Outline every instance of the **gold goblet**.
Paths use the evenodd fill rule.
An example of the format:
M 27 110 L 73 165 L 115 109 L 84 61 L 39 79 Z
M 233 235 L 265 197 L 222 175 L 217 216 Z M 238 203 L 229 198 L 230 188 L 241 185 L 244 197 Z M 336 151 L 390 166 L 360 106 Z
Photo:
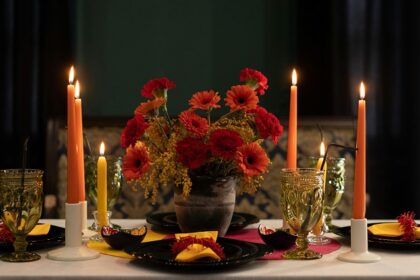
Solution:
M 13 234 L 15 238 L 13 245 L 15 249 L 13 253 L 6 254 L 0 257 L 1 260 L 11 262 L 25 262 L 39 260 L 40 256 L 38 254 L 26 251 L 28 244 L 26 240 L 26 236 L 35 226 L 41 216 L 42 208 L 43 183 L 42 181 L 43 171 L 32 169 L 26 169 L 23 175 L 22 169 L 10 169 L 8 170 L 0 170 L 0 201 L 1 217 L 4 223 L 10 230 Z
M 296 248 L 288 251 L 283 254 L 284 259 L 317 259 L 323 256 L 319 253 L 308 249 L 308 242 L 307 238 L 308 234 L 320 218 L 322 214 L 323 202 L 323 172 L 310 168 L 298 168 L 296 169 L 282 169 L 280 179 L 281 186 L 280 195 L 280 204 L 284 218 L 292 229 L 297 233 L 298 237 L 296 241 Z

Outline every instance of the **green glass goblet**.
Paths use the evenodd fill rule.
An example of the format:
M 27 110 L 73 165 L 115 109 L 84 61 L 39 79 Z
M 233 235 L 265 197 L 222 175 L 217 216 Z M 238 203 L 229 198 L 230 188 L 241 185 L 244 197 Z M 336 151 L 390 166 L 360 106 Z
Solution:
M 28 243 L 26 240 L 27 234 L 33 229 L 40 219 L 42 211 L 43 191 L 43 184 L 42 180 L 43 170 L 26 169 L 23 177 L 23 171 L 20 169 L 9 169 L 7 170 L 0 170 L 0 201 L 1 217 L 4 223 L 10 230 L 16 239 L 13 244 L 14 248 L 14 252 L 3 255 L 0 258 L 1 260 L 11 262 L 26 262 L 39 260 L 40 256 L 35 253 L 26 251 Z
M 116 156 L 106 155 L 107 165 L 107 205 L 109 220 L 112 215 L 112 209 L 119 197 L 121 191 L 122 183 L 122 159 L 120 156 Z M 87 196 L 91 204 L 95 209 L 97 206 L 97 164 L 98 156 L 86 156 L 85 159 L 85 185 Z M 93 224 L 88 228 L 94 231 L 98 231 L 98 226 L 94 220 Z M 117 228 L 120 226 L 110 223 L 109 226 Z
M 323 202 L 323 187 L 324 173 L 315 169 L 309 168 L 299 168 L 295 169 L 282 169 L 280 176 L 280 206 L 284 217 L 290 228 L 296 232 L 298 236 L 296 240 L 296 248 L 288 251 L 283 254 L 284 259 L 294 259 L 305 260 L 322 258 L 321 254 L 308 249 L 308 243 L 307 236 L 311 230 L 320 218 L 322 214 Z
M 122 158 L 118 156 L 106 156 L 107 164 L 107 204 L 108 210 L 112 209 L 119 197 L 122 185 Z M 98 156 L 87 156 L 85 159 L 85 182 L 86 192 L 89 200 L 96 209 L 97 203 L 97 164 Z
M 332 214 L 334 210 L 337 206 L 341 199 L 344 192 L 345 186 L 345 158 L 337 158 L 329 157 L 327 160 L 327 170 L 325 186 L 324 211 L 326 231 L 328 232 L 335 225 L 332 225 Z

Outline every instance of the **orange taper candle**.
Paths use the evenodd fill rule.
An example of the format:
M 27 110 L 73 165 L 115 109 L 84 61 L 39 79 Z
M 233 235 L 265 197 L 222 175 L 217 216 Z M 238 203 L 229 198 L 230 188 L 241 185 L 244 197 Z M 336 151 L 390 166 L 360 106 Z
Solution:
M 74 67 L 72 66 L 70 70 L 69 77 L 69 84 L 67 88 L 67 153 L 67 203 L 79 203 L 78 176 L 77 151 L 75 117 L 75 89 L 73 84 L 74 76 Z
M 79 81 L 76 81 L 75 90 L 75 117 L 76 133 L 77 149 L 78 181 L 78 189 L 79 201 L 85 201 L 85 186 L 84 165 L 84 155 L 83 136 L 83 132 L 82 109 L 82 102 L 80 96 L 80 86 Z
M 366 204 L 365 206 L 366 182 L 366 119 L 365 92 L 365 88 L 363 82 L 361 82 L 360 87 L 360 99 L 358 105 L 357 137 L 356 145 L 357 151 L 356 150 L 355 167 L 354 189 L 353 200 L 353 219 L 365 219 Z
M 290 95 L 290 105 L 289 120 L 287 152 L 287 168 L 296 168 L 297 162 L 297 85 L 296 87 L 297 81 L 297 76 L 296 71 L 297 70 L 293 69 L 292 76 L 292 83 Z

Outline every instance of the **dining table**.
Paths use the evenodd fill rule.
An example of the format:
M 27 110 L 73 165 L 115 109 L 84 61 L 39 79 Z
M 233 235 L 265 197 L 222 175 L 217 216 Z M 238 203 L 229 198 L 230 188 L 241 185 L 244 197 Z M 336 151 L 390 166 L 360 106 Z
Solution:
M 336 240 L 342 245 L 337 251 L 324 255 L 321 259 L 311 260 L 256 260 L 230 269 L 216 268 L 190 271 L 186 270 L 168 269 L 166 267 L 150 266 L 129 259 L 100 254 L 100 258 L 84 261 L 59 261 L 51 260 L 46 257 L 48 251 L 58 248 L 50 248 L 37 251 L 41 256 L 41 260 L 32 262 L 16 263 L 0 262 L 0 279 L 29 279 L 33 280 L 60 279 L 87 279 L 91 280 L 102 279 L 187 279 L 236 279 L 240 280 L 261 279 L 389 279 L 420 279 L 420 250 L 404 250 L 369 248 L 369 250 L 377 254 L 382 258 L 379 262 L 363 264 L 345 262 L 338 260 L 337 256 L 350 249 L 349 240 L 331 233 L 327 233 L 327 236 Z M 125 228 L 133 228 L 148 224 L 144 219 L 116 219 L 111 222 Z M 282 224 L 281 220 L 267 219 L 251 225 L 246 228 L 257 228 L 260 223 L 268 227 L 279 228 Z M 39 223 L 47 223 L 61 227 L 65 227 L 65 221 L 61 219 L 43 219 Z M 334 224 L 341 227 L 350 225 L 350 220 L 334 220 Z

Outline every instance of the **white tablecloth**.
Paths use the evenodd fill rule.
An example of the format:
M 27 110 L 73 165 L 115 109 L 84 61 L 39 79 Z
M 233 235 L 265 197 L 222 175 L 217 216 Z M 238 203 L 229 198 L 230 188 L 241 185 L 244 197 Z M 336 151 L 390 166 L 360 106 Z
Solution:
M 286 260 L 276 261 L 256 261 L 233 269 L 220 272 L 201 272 L 189 273 L 169 272 L 158 269 L 153 269 L 131 263 L 126 259 L 102 255 L 97 259 L 86 261 L 67 262 L 53 261 L 46 258 L 47 250 L 40 252 L 42 260 L 28 263 L 12 263 L 0 262 L 0 279 L 127 279 L 212 279 L 238 279 L 242 280 L 249 279 L 382 279 L 386 278 L 393 279 L 420 279 L 420 252 L 400 252 L 371 249 L 371 251 L 379 254 L 382 258 L 381 262 L 368 264 L 358 264 L 342 262 L 337 259 L 337 255 L 349 249 L 346 245 L 339 250 L 323 256 L 320 260 L 302 261 L 290 261 Z M 114 220 L 112 221 L 125 227 L 135 227 L 145 224 L 145 220 Z M 277 220 L 264 220 L 260 223 L 279 227 L 281 222 Z M 64 220 L 43 220 L 42 222 L 63 226 Z M 349 225 L 349 221 L 335 221 L 335 223 L 342 226 Z

